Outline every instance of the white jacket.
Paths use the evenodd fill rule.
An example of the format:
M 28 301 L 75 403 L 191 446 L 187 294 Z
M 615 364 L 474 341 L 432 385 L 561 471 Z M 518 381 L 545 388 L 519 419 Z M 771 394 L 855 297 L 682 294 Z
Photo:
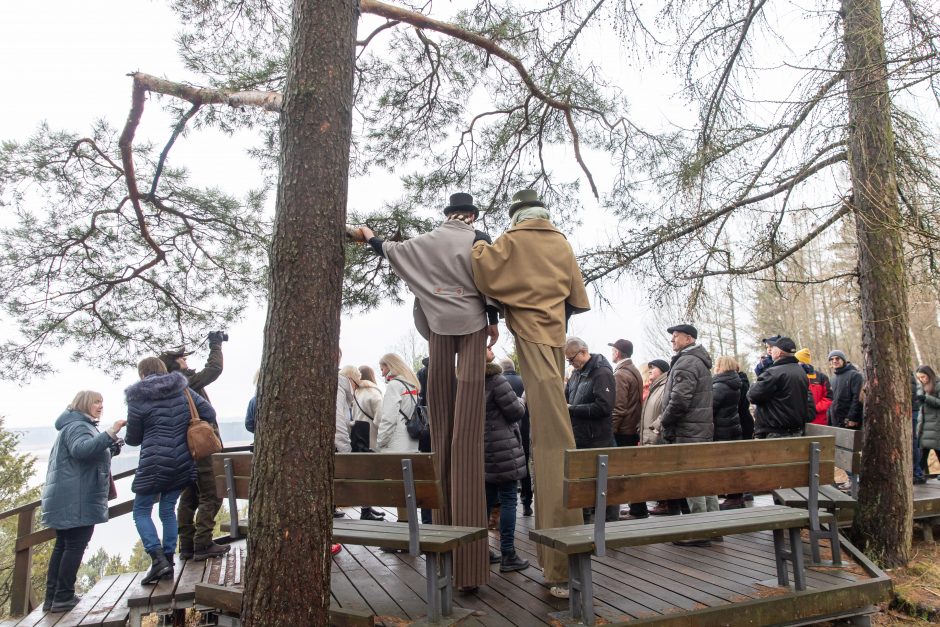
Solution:
M 383 402 L 383 394 L 373 382 L 363 380 L 355 393 L 355 402 L 353 408 L 354 421 L 364 421 L 370 423 L 370 438 L 369 447 L 375 451 L 377 444 L 378 424 L 382 416 Z
M 350 384 L 348 380 L 345 376 L 339 375 L 336 403 L 335 432 L 334 441 L 336 451 L 342 453 L 347 453 L 351 452 L 350 430 L 350 425 L 352 417 L 353 397 Z
M 382 404 L 381 419 L 379 419 L 376 447 L 376 452 L 400 452 L 417 451 L 418 443 L 408 435 L 405 421 L 405 417 L 410 417 L 417 403 L 417 395 L 415 390 L 411 385 L 407 386 L 397 379 L 390 379 L 387 384 Z

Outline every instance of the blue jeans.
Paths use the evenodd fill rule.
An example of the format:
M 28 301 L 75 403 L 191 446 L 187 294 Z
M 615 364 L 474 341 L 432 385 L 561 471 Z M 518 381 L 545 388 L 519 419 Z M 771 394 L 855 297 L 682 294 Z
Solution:
M 514 535 L 516 519 L 518 481 L 514 480 L 500 483 L 485 483 L 485 487 L 487 507 L 487 512 L 491 510 L 496 504 L 500 505 L 499 529 L 500 533 L 500 548 L 502 555 L 510 555 L 515 552 L 514 543 Z
M 176 550 L 178 534 L 178 526 L 175 509 L 182 490 L 177 489 L 160 494 L 135 495 L 133 510 L 133 517 L 137 531 L 147 553 L 161 551 L 161 542 L 154 523 L 151 517 L 154 502 L 159 502 L 158 509 L 163 531 L 162 551 L 167 554 L 173 554 Z

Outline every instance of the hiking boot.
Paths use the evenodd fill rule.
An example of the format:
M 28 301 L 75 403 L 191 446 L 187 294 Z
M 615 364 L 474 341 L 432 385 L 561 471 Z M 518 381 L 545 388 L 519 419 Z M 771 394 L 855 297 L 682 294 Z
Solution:
M 185 541 L 181 539 L 179 543 L 179 555 L 181 561 L 186 561 L 192 559 L 194 554 L 193 541 Z
M 501 556 L 499 572 L 509 572 L 520 571 L 528 568 L 530 564 L 529 561 L 519 558 L 515 551 L 511 553 Z
M 196 561 L 203 561 L 213 557 L 217 557 L 226 554 L 230 551 L 231 547 L 227 545 L 220 545 L 210 541 L 210 544 L 195 548 L 194 559 Z
M 63 613 L 71 610 L 80 602 L 81 598 L 73 594 L 72 598 L 65 601 L 53 601 L 50 605 L 49 611 L 53 613 Z
M 371 512 L 371 514 L 377 517 L 384 519 L 385 515 L 386 517 L 386 512 L 382 510 L 371 507 L 368 507 L 367 510 Z
M 379 521 L 383 521 L 385 520 L 384 516 L 378 516 L 369 508 L 362 508 L 360 516 L 360 520 Z
M 489 551 L 489 563 L 492 564 L 500 563 L 502 559 L 500 553 L 490 548 Z
M 743 498 L 736 498 L 732 499 L 726 499 L 720 503 L 719 508 L 721 511 L 727 510 L 736 509 L 745 507 L 745 502 Z
M 165 556 L 170 567 L 170 571 L 161 576 L 161 579 L 168 580 L 172 580 L 174 577 L 174 553 L 165 553 Z
M 524 516 L 528 517 L 533 515 L 533 509 L 531 505 L 532 504 L 523 504 L 523 516 Z
M 334 519 L 339 518 L 345 517 L 345 513 L 341 510 L 337 509 L 334 509 L 334 511 L 333 515 Z
M 172 571 L 172 568 L 166 559 L 166 555 L 161 550 L 148 553 L 152 561 L 152 566 L 146 575 L 142 578 L 140 583 L 144 585 L 153 584 L 157 583 L 160 578 L 167 573 Z M 53 603 L 53 608 L 56 606 Z
M 704 539 L 693 539 L 676 541 L 672 542 L 673 545 L 685 547 L 711 547 L 711 540 L 706 538 Z

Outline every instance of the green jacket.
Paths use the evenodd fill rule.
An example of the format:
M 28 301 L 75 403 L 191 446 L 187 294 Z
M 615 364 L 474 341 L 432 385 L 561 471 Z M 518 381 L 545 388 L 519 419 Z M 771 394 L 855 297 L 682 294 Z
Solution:
M 103 523 L 108 520 L 108 498 L 112 439 L 107 433 L 99 431 L 88 416 L 79 411 L 65 411 L 54 424 L 59 433 L 51 451 L 42 498 L 42 521 L 48 527 L 56 529 L 67 529 Z

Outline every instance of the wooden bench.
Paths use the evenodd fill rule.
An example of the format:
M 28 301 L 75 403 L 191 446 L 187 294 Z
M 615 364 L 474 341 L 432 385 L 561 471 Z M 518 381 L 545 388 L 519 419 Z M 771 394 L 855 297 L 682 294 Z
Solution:
M 565 454 L 564 504 L 569 508 L 595 507 L 595 512 L 603 512 L 608 504 L 669 499 L 720 493 L 755 492 L 804 485 L 812 486 L 807 509 L 774 505 L 653 519 L 633 520 L 605 523 L 603 516 L 595 516 L 595 524 L 530 531 L 530 540 L 568 555 L 569 572 L 569 612 L 556 618 L 594 624 L 591 555 L 604 556 L 608 548 L 619 548 L 769 530 L 773 532 L 777 579 L 780 586 L 789 586 L 786 561 L 792 562 L 795 590 L 806 589 L 800 529 L 809 528 L 814 560 L 818 560 L 821 523 L 835 523 L 832 514 L 818 512 L 816 497 L 819 481 L 834 481 L 834 437 L 828 436 L 640 447 L 567 450 Z M 834 561 L 838 555 L 839 537 L 828 531 L 824 532 L 832 541 Z M 786 549 L 783 531 L 789 531 L 790 549 Z
M 818 505 L 820 509 L 833 513 L 839 525 L 846 526 L 850 525 L 858 506 L 857 500 L 860 474 L 863 437 L 862 431 L 814 424 L 806 424 L 806 436 L 833 436 L 835 440 L 835 466 L 847 472 L 850 483 L 850 495 L 833 485 L 821 483 L 818 492 Z M 808 491 L 806 486 L 773 491 L 773 498 L 776 503 L 793 507 L 806 508 Z
M 333 540 L 338 543 L 405 550 L 414 556 L 424 554 L 427 586 L 428 622 L 450 624 L 469 614 L 469 610 L 453 607 L 453 551 L 459 546 L 486 538 L 487 529 L 438 525 L 419 525 L 419 508 L 440 509 L 443 504 L 442 486 L 433 466 L 434 453 L 352 453 L 336 454 L 333 488 L 334 505 L 338 507 L 358 506 L 364 504 L 388 507 L 405 507 L 408 511 L 408 525 L 379 521 L 333 519 Z M 247 499 L 253 458 L 252 453 L 223 453 L 214 454 L 213 461 L 217 494 L 228 499 L 231 519 L 227 526 L 233 538 L 248 533 L 247 521 L 239 519 L 236 499 Z

